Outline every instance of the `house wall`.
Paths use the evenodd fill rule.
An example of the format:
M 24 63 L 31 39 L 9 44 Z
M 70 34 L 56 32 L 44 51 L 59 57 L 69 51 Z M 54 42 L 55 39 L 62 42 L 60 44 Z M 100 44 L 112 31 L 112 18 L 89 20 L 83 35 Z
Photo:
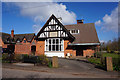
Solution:
M 44 54 L 45 46 L 45 41 L 37 41 L 36 44 L 36 55 L 39 55 Z
M 2 38 L 0 36 L 0 46 L 4 45 L 3 44 Z
M 88 49 L 87 50 L 83 50 L 83 57 L 89 56 L 90 57 L 94 55 L 95 51 L 96 50 Z
M 68 48 L 68 44 L 69 42 L 70 41 L 66 40 L 64 42 L 64 56 L 68 55 L 66 54 L 68 53 L 72 54 L 73 57 L 76 56 L 76 50 L 74 50 L 71 48 L 72 49 Z
M 2 44 L 2 48 L 7 48 L 7 44 Z
M 15 47 L 15 54 L 30 54 L 31 52 L 31 44 L 29 43 L 25 44 L 16 44 Z
M 32 40 L 32 42 L 27 42 L 27 40 L 25 44 L 24 41 L 25 40 L 27 39 L 24 39 L 21 43 L 17 43 L 15 46 L 15 54 L 32 54 L 31 49 L 32 43 L 34 41 L 35 41 L 35 45 L 36 45 L 36 41 L 34 40 Z

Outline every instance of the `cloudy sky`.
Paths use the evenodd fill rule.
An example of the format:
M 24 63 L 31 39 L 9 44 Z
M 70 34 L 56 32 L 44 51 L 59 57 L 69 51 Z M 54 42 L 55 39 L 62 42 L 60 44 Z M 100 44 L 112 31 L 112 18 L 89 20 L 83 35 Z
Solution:
M 35 1 L 34 3 L 28 2 L 21 2 L 11 3 L 6 2 L 2 3 L 2 32 L 10 33 L 10 29 L 14 29 L 16 34 L 23 33 L 37 33 L 40 29 L 45 23 L 49 17 L 53 14 L 58 18 L 58 17 L 62 17 L 62 22 L 64 25 L 71 24 L 76 24 L 76 20 L 79 19 L 84 19 L 84 23 L 95 23 L 95 25 L 100 41 L 105 41 L 112 40 L 118 36 L 118 3 L 116 2 L 105 2 L 107 3 L 99 2 L 84 2 L 86 3 L 80 2 L 64 2 L 60 3 L 52 2 L 46 2 L 48 3 L 42 2 L 36 3 Z

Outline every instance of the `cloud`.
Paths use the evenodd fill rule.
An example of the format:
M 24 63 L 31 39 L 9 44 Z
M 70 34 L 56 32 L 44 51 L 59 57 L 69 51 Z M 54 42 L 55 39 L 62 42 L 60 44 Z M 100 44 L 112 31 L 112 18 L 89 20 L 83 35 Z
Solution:
M 36 3 L 32 3 L 28 2 L 30 3 L 15 3 L 16 6 L 20 8 L 20 13 L 22 16 L 26 16 L 32 18 L 35 24 L 36 25 L 41 25 L 41 23 L 44 23 L 53 13 L 58 19 L 58 17 L 62 17 L 62 23 L 65 24 L 71 24 L 76 23 L 76 14 L 74 12 L 67 10 L 67 8 L 65 4 L 64 6 L 61 2 L 60 4 L 53 2 L 49 2 L 43 3 L 45 2 Z M 39 27 L 41 26 L 37 26 Z
M 99 20 L 94 23 L 99 26 L 100 26 L 101 22 L 101 20 Z
M 101 30 L 107 31 L 111 31 L 109 30 L 116 32 L 118 32 L 118 7 L 116 8 L 112 11 L 110 15 L 106 14 L 105 15 L 102 19 L 103 20 L 99 20 L 94 23 L 98 26 L 101 26 Z
M 106 43 L 108 42 L 104 40 L 100 40 L 100 43 Z
M 0 33 L 2 31 L 2 27 L 0 27 Z
M 37 33 L 38 33 L 38 32 L 41 28 L 41 26 L 40 25 L 36 25 L 36 24 L 32 26 L 34 32 Z

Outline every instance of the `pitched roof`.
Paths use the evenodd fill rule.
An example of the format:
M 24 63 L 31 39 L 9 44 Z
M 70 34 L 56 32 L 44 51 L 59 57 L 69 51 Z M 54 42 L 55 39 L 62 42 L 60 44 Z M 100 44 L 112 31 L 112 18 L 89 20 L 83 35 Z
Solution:
M 26 40 L 31 42 L 35 35 L 35 33 L 31 33 L 29 34 L 15 34 L 14 36 L 15 42 L 18 38 L 21 42 L 24 38 L 28 39 Z
M 15 42 L 19 39 L 21 42 L 25 37 L 27 40 L 27 41 L 31 42 L 35 35 L 35 33 L 25 34 L 15 34 L 13 39 L 11 36 L 11 35 L 6 33 L 0 32 L 1 36 L 0 34 L 0 37 L 2 37 L 2 41 L 5 43 L 9 43 L 6 41 L 9 40 L 11 42 Z
M 74 36 L 69 33 L 69 32 L 59 20 L 52 14 L 52 15 L 47 21 L 45 24 L 38 33 L 36 37 L 37 40 L 39 38 L 37 37 L 41 34 L 39 33 L 43 33 L 42 32 L 51 20 L 51 19 L 55 19 L 56 22 L 58 22 L 58 26 L 59 24 L 68 35 L 71 40 L 74 40 L 75 39 Z
M 78 24 L 68 25 L 64 25 L 66 29 L 71 30 L 72 29 L 73 31 L 73 29 L 81 31 L 78 33 L 80 34 L 72 34 L 75 38 L 74 43 L 73 41 L 74 44 L 79 43 L 99 43 L 99 41 L 95 27 L 94 23 L 89 23 L 85 24 Z

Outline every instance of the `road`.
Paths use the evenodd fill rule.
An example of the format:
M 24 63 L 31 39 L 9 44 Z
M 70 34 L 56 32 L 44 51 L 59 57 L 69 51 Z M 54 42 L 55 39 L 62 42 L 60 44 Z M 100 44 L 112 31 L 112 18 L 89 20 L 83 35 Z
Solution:
M 72 60 L 64 59 L 60 59 L 58 60 L 59 62 L 59 68 L 50 68 L 41 66 L 37 67 L 39 66 L 33 67 L 35 66 L 31 66 L 28 68 L 29 67 L 24 67 L 24 70 L 23 67 L 10 65 L 11 66 L 7 65 L 9 66 L 6 65 L 3 65 L 3 72 L 2 77 L 5 78 L 32 78 L 30 77 L 39 78 L 117 78 L 118 76 L 118 72 L 109 72 L 96 68 L 95 67 L 93 64 L 88 63 L 80 61 Z

